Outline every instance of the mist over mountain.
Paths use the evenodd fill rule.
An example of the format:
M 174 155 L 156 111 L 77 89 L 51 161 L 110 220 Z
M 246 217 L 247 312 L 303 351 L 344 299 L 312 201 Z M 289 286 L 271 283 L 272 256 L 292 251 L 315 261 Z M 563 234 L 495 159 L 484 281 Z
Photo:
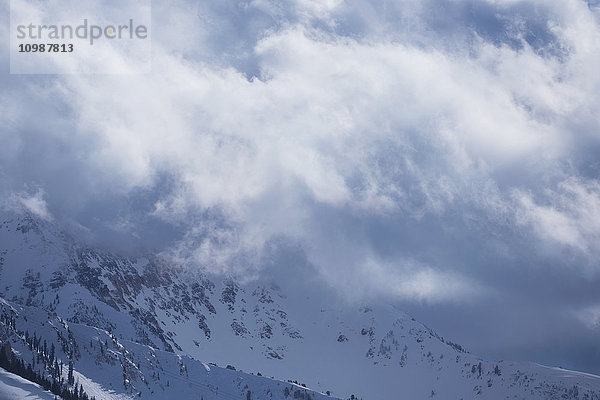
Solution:
M 531 363 L 485 360 L 468 352 L 463 346 L 445 338 L 390 304 L 349 304 L 303 270 L 286 276 L 277 273 L 246 283 L 168 263 L 163 257 L 149 253 L 136 257 L 125 257 L 83 244 L 56 225 L 26 212 L 2 214 L 0 232 L 4 250 L 0 254 L 1 293 L 0 304 L 0 366 L 7 372 L 1 376 L 0 395 L 26 390 L 17 377 L 25 378 L 62 397 L 79 399 L 178 398 L 234 399 L 425 398 L 600 399 L 600 377 Z

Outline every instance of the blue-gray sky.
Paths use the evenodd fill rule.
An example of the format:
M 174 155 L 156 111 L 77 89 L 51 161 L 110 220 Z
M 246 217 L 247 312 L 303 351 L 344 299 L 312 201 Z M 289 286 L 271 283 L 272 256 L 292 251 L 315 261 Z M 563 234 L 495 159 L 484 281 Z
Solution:
M 96 242 L 125 251 L 142 247 L 155 248 L 178 262 L 252 280 L 278 251 L 297 250 L 333 289 L 352 301 L 395 301 L 436 330 L 477 353 L 494 358 L 532 360 L 600 373 L 600 117 L 600 15 L 593 3 L 580 0 L 465 0 L 415 1 L 312 0 L 190 1 L 152 2 L 152 73 L 133 75 L 8 75 L 8 1 L 2 1 L 2 57 L 0 87 L 0 188 L 5 203 L 20 202 L 44 217 L 59 220 Z M 114 63 L 122 56 L 115 47 Z

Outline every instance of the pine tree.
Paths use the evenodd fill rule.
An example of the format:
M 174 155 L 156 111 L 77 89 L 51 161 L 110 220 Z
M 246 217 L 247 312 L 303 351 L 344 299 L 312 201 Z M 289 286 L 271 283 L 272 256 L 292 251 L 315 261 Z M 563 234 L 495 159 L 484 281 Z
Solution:
M 74 384 L 73 367 L 74 369 L 73 361 L 71 360 L 69 361 L 68 374 L 68 383 L 69 385 L 73 385 Z
M 55 346 L 53 342 L 51 345 L 50 351 L 49 362 L 50 366 L 51 365 L 54 363 L 55 359 Z

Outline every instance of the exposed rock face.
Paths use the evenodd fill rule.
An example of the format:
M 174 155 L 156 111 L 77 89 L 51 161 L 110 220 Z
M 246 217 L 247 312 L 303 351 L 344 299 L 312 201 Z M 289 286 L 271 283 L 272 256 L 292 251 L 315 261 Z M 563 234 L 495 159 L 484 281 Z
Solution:
M 29 215 L 13 215 L 0 223 L 0 234 L 6 238 L 7 249 L 2 250 L 2 264 L 9 253 L 12 268 L 3 276 L 10 276 L 10 284 L 0 288 L 0 295 L 6 296 L 16 303 L 41 307 L 62 313 L 69 322 L 83 323 L 105 329 L 141 343 L 169 351 L 182 351 L 182 344 L 178 342 L 177 326 L 192 323 L 203 336 L 192 339 L 198 344 L 201 340 L 210 341 L 212 337 L 211 321 L 227 319 L 233 334 L 245 338 L 270 340 L 275 334 L 296 340 L 302 337 L 298 329 L 289 322 L 287 314 L 273 299 L 280 297 L 270 289 L 272 285 L 256 287 L 249 293 L 230 277 L 216 282 L 202 273 L 185 270 L 169 265 L 159 258 L 150 254 L 137 258 L 128 258 L 84 246 L 46 221 L 40 221 Z M 24 269 L 17 265 L 18 260 L 23 258 L 31 260 L 31 265 Z M 217 315 L 218 304 L 224 305 L 229 314 Z M 254 305 L 252 314 L 247 311 L 249 302 Z M 23 249 L 22 242 L 28 243 L 28 247 Z M 281 328 L 274 330 L 275 325 Z

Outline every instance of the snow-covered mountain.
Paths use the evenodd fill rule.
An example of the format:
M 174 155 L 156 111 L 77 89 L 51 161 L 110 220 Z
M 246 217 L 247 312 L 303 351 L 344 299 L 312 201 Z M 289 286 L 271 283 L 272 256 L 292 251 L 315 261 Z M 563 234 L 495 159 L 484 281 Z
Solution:
M 384 305 L 348 305 L 317 280 L 298 270 L 284 265 L 261 280 L 243 284 L 230 278 L 217 277 L 171 265 L 154 255 L 129 258 L 86 246 L 64 232 L 55 224 L 26 213 L 5 213 L 0 220 L 0 295 L 6 300 L 1 307 L 19 316 L 16 330 L 1 323 L 3 340 L 10 336 L 16 350 L 28 355 L 17 337 L 20 331 L 35 329 L 45 336 L 73 334 L 79 350 L 75 368 L 80 379 L 100 396 L 128 396 L 198 398 L 203 389 L 219 387 L 220 391 L 207 391 L 203 398 L 246 398 L 248 392 L 258 399 L 294 397 L 294 390 L 306 390 L 300 386 L 284 383 L 288 380 L 296 381 L 316 390 L 301 392 L 319 399 L 319 392 L 342 398 L 354 395 L 371 400 L 436 398 L 443 399 L 600 399 L 600 377 L 527 363 L 484 361 L 443 338 L 396 308 Z M 238 371 L 211 366 L 196 360 L 237 367 Z M 239 369 L 264 376 L 242 374 Z M 173 392 L 173 382 L 183 392 Z
M 319 400 L 330 397 L 308 390 L 300 385 L 278 381 L 237 371 L 231 366 L 225 368 L 207 364 L 184 356 L 119 339 L 114 335 L 98 328 L 68 322 L 53 313 L 33 307 L 15 305 L 0 299 L 0 330 L 3 343 L 8 343 L 16 356 L 32 365 L 34 370 L 42 372 L 49 377 L 69 383 L 69 363 L 73 362 L 71 386 L 82 389 L 90 398 L 123 400 L 135 397 L 147 398 L 204 399 L 284 399 L 291 396 L 307 399 Z

